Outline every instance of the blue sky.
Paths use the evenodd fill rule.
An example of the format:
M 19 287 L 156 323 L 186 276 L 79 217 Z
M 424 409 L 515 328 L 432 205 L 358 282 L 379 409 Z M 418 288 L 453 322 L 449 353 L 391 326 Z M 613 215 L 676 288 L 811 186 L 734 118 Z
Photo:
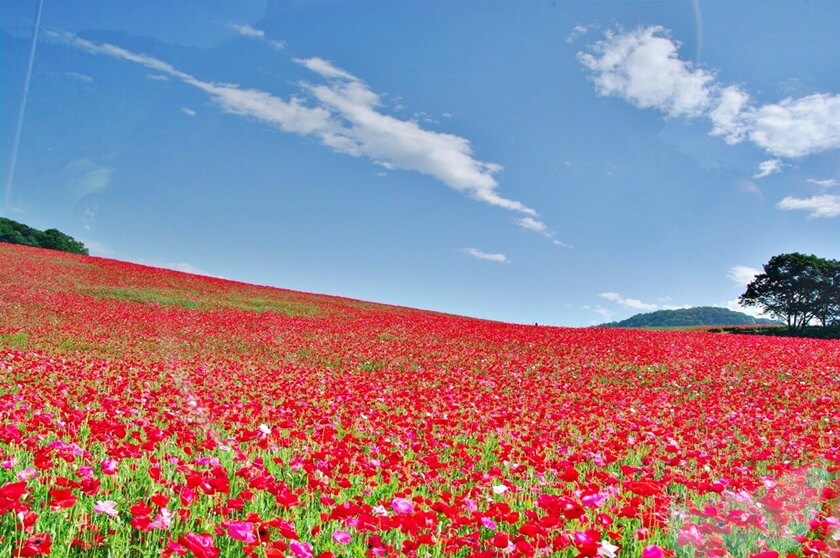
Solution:
M 0 159 L 4 192 L 2 214 L 39 228 L 56 227 L 82 240 L 98 255 L 266 284 L 515 322 L 584 326 L 645 311 L 689 305 L 732 305 L 753 272 L 776 253 L 799 251 L 840 259 L 840 57 L 838 2 L 653 2 L 393 2 L 307 1 L 73 2 L 43 1 L 36 48 L 32 46 L 38 1 L 0 2 Z

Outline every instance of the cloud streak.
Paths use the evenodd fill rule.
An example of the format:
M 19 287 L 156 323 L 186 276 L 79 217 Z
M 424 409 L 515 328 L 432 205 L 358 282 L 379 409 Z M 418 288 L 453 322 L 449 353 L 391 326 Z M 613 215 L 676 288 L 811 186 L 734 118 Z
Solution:
M 835 179 L 807 179 L 806 182 L 822 187 L 829 188 L 834 187 L 840 185 L 839 181 Z
M 4 213 L 8 213 L 10 209 L 11 194 L 15 176 L 19 148 L 31 81 L 33 67 L 37 46 L 44 1 L 39 0 L 33 31 L 32 39 L 28 58 L 23 90 L 13 140 L 11 153 L 9 159 L 9 164 L 4 187 L 3 205 L 2 209 Z
M 762 270 L 747 266 L 737 265 L 730 268 L 727 272 L 727 277 L 739 285 L 745 287 L 752 282 L 757 275 L 762 273 Z
M 385 168 L 417 172 L 433 177 L 453 189 L 481 202 L 525 215 L 533 220 L 527 229 L 546 234 L 537 228 L 536 211 L 521 202 L 501 195 L 494 175 L 503 169 L 500 165 L 475 158 L 470 141 L 457 135 L 423 129 L 416 121 L 399 119 L 383 112 L 381 97 L 359 78 L 319 57 L 294 60 L 324 79 L 322 84 L 301 84 L 306 97 L 281 98 L 270 93 L 233 84 L 204 81 L 159 59 L 110 44 L 97 44 L 67 33 L 60 38 L 92 54 L 107 56 L 141 65 L 159 75 L 178 80 L 208 94 L 213 102 L 225 112 L 259 121 L 288 133 L 315 137 L 329 149 L 355 157 L 364 157 Z M 258 36 L 258 30 L 242 28 L 239 32 L 248 36 Z
M 776 159 L 772 159 L 770 160 L 764 161 L 759 164 L 759 172 L 755 174 L 752 178 L 756 179 L 760 179 L 771 175 L 780 172 L 782 168 L 782 164 L 780 160 Z
M 543 222 L 530 216 L 526 216 L 516 220 L 516 224 L 520 227 L 526 230 L 537 233 L 551 240 L 554 245 L 567 248 L 571 248 L 571 245 L 565 243 L 555 238 L 554 233 L 549 230 L 547 225 Z
M 630 309 L 645 311 L 652 311 L 659 308 L 658 304 L 645 303 L 638 299 L 625 297 L 619 293 L 615 292 L 603 292 L 598 295 L 599 297 L 610 301 Z
M 601 292 L 598 296 L 603 299 L 608 300 L 629 309 L 645 312 L 649 312 L 659 310 L 672 310 L 688 308 L 691 306 L 684 305 L 664 304 L 648 303 L 634 298 L 626 297 L 619 293 L 615 292 Z M 660 301 L 669 301 L 671 297 L 659 298 Z
M 840 195 L 818 195 L 805 198 L 800 198 L 788 196 L 781 200 L 777 205 L 778 208 L 783 210 L 804 211 L 808 212 L 808 218 L 831 218 L 840 216 Z
M 259 40 L 278 50 L 281 50 L 285 48 L 285 42 L 275 40 L 268 38 L 263 30 L 258 29 L 246 24 L 230 24 L 230 27 L 240 36 L 247 38 Z
M 501 253 L 488 253 L 475 248 L 464 248 L 463 252 L 478 260 L 500 263 L 510 263 L 506 255 Z
M 750 95 L 739 86 L 720 84 L 714 74 L 678 57 L 680 43 L 672 39 L 668 30 L 659 26 L 649 26 L 626 32 L 607 31 L 604 39 L 593 44 L 588 51 L 578 53 L 579 60 L 591 73 L 591 78 L 599 95 L 617 97 L 635 106 L 659 110 L 669 117 L 706 118 L 712 123 L 711 136 L 721 136 L 729 145 L 749 141 L 775 158 L 798 158 L 840 148 L 840 94 L 818 93 L 797 98 L 785 98 L 775 103 L 757 104 L 752 101 Z M 762 169 L 757 176 L 766 176 L 774 171 L 764 174 Z

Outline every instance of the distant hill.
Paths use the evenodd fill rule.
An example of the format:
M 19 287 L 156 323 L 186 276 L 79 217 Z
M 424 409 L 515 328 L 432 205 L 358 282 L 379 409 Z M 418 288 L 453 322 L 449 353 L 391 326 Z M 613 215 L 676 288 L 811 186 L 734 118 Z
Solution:
M 645 327 L 674 327 L 728 325 L 753 325 L 780 324 L 772 319 L 756 318 L 746 314 L 719 307 L 694 307 L 683 309 L 654 311 L 654 312 L 638 314 L 621 321 L 602 324 L 598 327 L 624 327 L 628 328 Z
M 77 254 L 88 255 L 88 250 L 83 243 L 56 229 L 49 229 L 42 231 L 10 219 L 0 217 L 0 242 L 4 242 L 42 248 L 58 250 Z

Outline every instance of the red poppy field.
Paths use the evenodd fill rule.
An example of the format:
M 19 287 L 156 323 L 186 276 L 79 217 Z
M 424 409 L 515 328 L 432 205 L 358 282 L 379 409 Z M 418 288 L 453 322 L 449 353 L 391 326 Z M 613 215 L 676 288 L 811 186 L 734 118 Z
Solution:
M 513 325 L 250 285 L 107 260 L 0 244 L 0 556 L 192 557 L 243 556 L 266 557 L 413 556 L 712 557 L 840 556 L 840 342 L 709 333 L 557 328 Z

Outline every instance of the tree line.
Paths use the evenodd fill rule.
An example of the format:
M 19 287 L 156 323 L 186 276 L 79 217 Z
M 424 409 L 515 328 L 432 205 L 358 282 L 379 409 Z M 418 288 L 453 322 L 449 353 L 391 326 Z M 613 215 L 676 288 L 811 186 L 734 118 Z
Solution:
M 10 219 L 0 217 L 0 242 L 4 242 L 63 251 L 77 254 L 88 255 L 88 250 L 83 243 L 64 233 L 53 228 L 42 231 Z
M 767 313 L 785 321 L 790 331 L 801 331 L 815 323 L 825 328 L 840 326 L 840 261 L 797 253 L 775 255 L 763 267 L 763 272 L 756 276 L 739 298 L 742 305 L 762 308 Z

